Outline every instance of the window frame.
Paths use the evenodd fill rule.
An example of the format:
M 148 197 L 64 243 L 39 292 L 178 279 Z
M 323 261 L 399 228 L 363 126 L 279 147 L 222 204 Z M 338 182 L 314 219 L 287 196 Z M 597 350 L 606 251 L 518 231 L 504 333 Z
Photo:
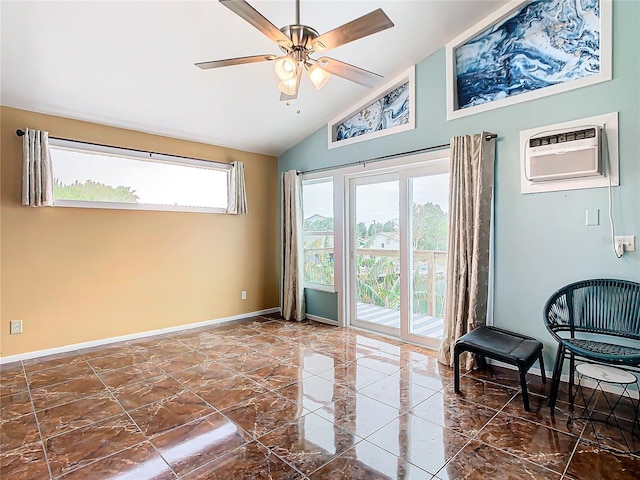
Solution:
M 335 231 L 336 227 L 335 222 L 335 203 L 334 199 L 335 193 L 335 188 L 334 177 L 335 176 L 320 172 L 316 174 L 302 174 L 302 180 L 303 198 L 304 196 L 304 192 L 305 184 L 310 185 L 321 183 L 331 183 L 332 187 L 332 194 L 331 199 L 334 223 L 333 235 L 334 239 L 333 246 L 333 284 L 323 284 L 309 281 L 305 279 L 302 287 L 306 289 L 321 291 L 331 293 L 335 293 L 335 284 L 336 262 L 335 255 L 336 249 L 335 240 L 336 236 Z M 304 224 L 304 218 L 302 227 L 303 235 L 303 240 L 305 235 Z M 303 258 L 305 249 L 303 245 Z
M 132 149 L 54 138 L 49 137 L 49 149 L 66 150 L 89 154 L 104 154 L 142 161 L 183 166 L 193 166 L 210 170 L 225 171 L 227 178 L 227 189 L 232 165 L 228 163 L 198 159 L 174 155 L 164 154 Z M 195 207 L 171 205 L 160 205 L 132 203 L 59 199 L 54 198 L 54 207 L 110 209 L 121 210 L 156 211 L 225 214 L 227 207 L 221 208 L 215 207 Z M 55 160 L 51 154 L 51 163 L 55 166 Z M 227 193 L 227 205 L 228 207 L 228 191 Z

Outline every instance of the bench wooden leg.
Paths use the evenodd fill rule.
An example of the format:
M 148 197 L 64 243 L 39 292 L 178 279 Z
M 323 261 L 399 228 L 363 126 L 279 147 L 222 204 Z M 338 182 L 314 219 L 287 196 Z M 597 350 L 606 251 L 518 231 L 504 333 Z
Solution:
M 530 412 L 529 398 L 528 393 L 526 377 L 526 370 L 520 366 L 519 367 L 520 381 L 523 400 L 525 411 Z
M 543 384 L 547 384 L 546 374 L 544 365 L 543 356 L 542 350 L 541 350 L 538 357 L 539 364 L 541 372 L 541 376 Z
M 455 393 L 460 393 L 460 378 L 459 380 L 460 372 L 459 359 L 460 355 L 460 351 L 454 347 L 454 389 Z
M 482 355 L 477 355 L 477 359 L 479 368 L 485 370 L 483 369 L 487 369 L 488 365 L 487 360 L 486 362 L 486 357 Z

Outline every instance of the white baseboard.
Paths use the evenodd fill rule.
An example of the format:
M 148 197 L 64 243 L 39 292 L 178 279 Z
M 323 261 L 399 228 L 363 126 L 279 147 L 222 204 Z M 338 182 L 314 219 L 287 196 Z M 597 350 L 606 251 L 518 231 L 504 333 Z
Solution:
M 157 335 L 219 324 L 241 319 L 273 313 L 277 313 L 281 310 L 277 307 L 226 317 L 159 329 L 97 340 L 68 345 L 8 356 L 0 357 L 0 364 L 8 363 L 62 353 L 82 349 L 142 338 Z
M 327 318 L 318 316 L 316 315 L 306 314 L 307 319 L 335 326 L 339 325 L 338 324 L 337 320 L 332 320 Z
M 623 391 L 623 387 L 615 384 L 604 383 L 601 383 L 601 388 L 608 393 L 614 393 L 620 395 Z M 516 366 L 487 358 L 488 363 L 513 370 L 517 370 Z M 588 379 L 583 379 L 582 384 L 587 387 L 594 389 L 598 385 L 595 381 Z M 547 394 L 550 392 L 552 377 L 553 379 L 553 372 L 545 370 L 548 386 Z M 537 367 L 531 367 L 527 374 L 533 374 L 541 377 L 541 370 Z M 628 392 L 631 397 L 635 399 L 640 399 L 640 392 L 629 389 Z M 569 376 L 566 372 L 561 375 L 561 381 L 568 383 L 569 381 Z M 577 374 L 576 377 L 574 381 L 577 381 Z

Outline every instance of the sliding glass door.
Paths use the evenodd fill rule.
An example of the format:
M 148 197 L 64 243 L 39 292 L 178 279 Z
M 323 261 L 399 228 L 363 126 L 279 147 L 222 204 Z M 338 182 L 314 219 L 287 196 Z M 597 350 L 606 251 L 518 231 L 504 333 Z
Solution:
M 399 197 L 399 181 L 397 175 L 379 175 L 353 179 L 351 191 L 352 204 L 351 245 L 352 271 L 352 324 L 358 326 L 396 336 L 400 335 L 400 285 L 401 271 L 400 262 Z
M 447 236 L 448 230 L 448 161 L 439 161 L 420 168 L 402 169 L 380 175 L 356 176 L 350 179 L 349 192 L 349 259 L 350 273 L 349 292 L 351 325 L 379 332 L 429 346 L 438 347 L 442 336 L 443 314 L 446 291 Z

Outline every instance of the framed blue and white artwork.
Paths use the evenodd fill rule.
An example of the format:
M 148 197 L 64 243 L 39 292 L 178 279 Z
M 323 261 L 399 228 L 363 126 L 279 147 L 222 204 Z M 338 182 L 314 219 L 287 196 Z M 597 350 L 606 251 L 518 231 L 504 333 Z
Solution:
M 447 116 L 449 120 L 590 85 L 611 79 L 611 32 L 612 0 L 527 0 L 511 2 L 486 19 L 447 44 Z
M 333 148 L 387 135 L 415 128 L 415 67 L 411 67 L 408 71 L 380 88 L 353 107 L 330 121 L 328 125 L 328 147 Z

